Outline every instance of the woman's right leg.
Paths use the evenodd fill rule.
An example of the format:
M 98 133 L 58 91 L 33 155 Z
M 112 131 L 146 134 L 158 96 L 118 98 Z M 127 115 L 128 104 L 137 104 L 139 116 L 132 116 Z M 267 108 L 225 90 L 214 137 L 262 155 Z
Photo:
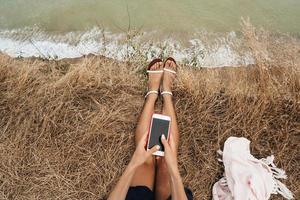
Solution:
M 167 168 L 164 157 L 160 157 L 162 158 L 157 159 L 156 172 L 155 194 L 156 199 L 159 200 L 165 200 L 171 195 L 171 191 L 168 170 L 167 172 Z M 168 94 L 164 94 L 163 97 L 163 107 L 162 114 L 166 115 L 171 117 L 171 133 L 177 148 L 178 149 L 179 138 L 179 134 L 177 121 L 175 108 L 173 102 L 172 96 Z M 163 90 L 166 91 L 172 91 L 172 86 L 175 75 L 168 72 L 165 72 L 163 79 Z M 165 67 L 176 71 L 176 64 L 172 61 L 167 61 Z
M 143 109 L 139 117 L 139 118 L 135 134 L 135 144 L 137 145 L 144 134 L 147 134 L 150 124 L 152 116 L 154 112 L 155 103 L 159 95 L 155 94 L 151 94 L 146 97 Z M 131 185 L 132 186 L 146 186 L 152 190 L 153 190 L 155 175 L 155 159 L 151 157 L 143 165 L 138 168 L 137 169 L 132 180 Z M 149 91 L 151 90 L 158 91 L 160 84 L 162 76 L 162 74 L 149 74 L 148 87 Z M 161 70 L 163 66 L 161 62 L 153 65 L 150 69 L 151 70 Z

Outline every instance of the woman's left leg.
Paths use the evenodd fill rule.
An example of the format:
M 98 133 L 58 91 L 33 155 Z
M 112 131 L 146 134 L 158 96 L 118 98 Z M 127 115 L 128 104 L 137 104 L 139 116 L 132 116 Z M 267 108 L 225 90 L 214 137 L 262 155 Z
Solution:
M 159 157 L 161 158 L 157 159 L 156 178 L 155 182 L 156 186 L 155 191 L 155 199 L 160 200 L 166 200 L 171 194 L 170 179 L 166 164 L 165 159 L 164 157 Z M 173 99 L 171 95 L 167 94 L 166 94 L 164 95 L 163 96 L 163 107 L 162 114 L 167 115 L 171 117 L 171 133 L 175 143 L 176 147 L 176 149 L 178 149 L 179 139 L 179 132 L 178 127 L 175 107 L 173 103 Z M 164 72 L 163 79 L 163 91 L 172 91 L 172 87 L 175 77 L 175 75 L 169 72 Z M 177 71 L 177 66 L 175 62 L 173 61 L 168 60 L 167 62 L 166 60 L 165 68 Z
M 150 124 L 152 116 L 154 112 L 155 103 L 159 95 L 155 94 L 151 94 L 146 97 L 143 109 L 139 118 L 136 130 L 135 137 L 135 144 L 137 145 L 144 134 L 147 134 Z M 137 169 L 132 180 L 131 185 L 132 186 L 146 186 L 153 191 L 154 182 L 155 176 L 155 158 L 150 157 L 142 166 L 141 166 Z M 153 74 L 149 74 L 149 80 L 148 85 L 149 91 L 151 90 L 158 91 L 160 84 L 161 79 L 162 77 L 162 73 L 155 73 Z M 150 70 L 162 70 L 163 68 L 163 62 L 159 62 L 150 67 Z

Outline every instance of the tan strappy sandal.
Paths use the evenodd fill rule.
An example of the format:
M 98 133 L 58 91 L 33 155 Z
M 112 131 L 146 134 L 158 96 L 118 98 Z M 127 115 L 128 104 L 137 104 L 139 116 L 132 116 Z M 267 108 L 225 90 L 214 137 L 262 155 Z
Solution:
M 174 58 L 170 57 L 169 57 L 165 60 L 164 64 L 164 68 L 163 69 L 164 73 L 171 73 L 176 75 L 178 73 L 175 71 L 170 69 L 165 68 L 165 65 L 168 60 L 172 61 L 174 62 L 176 66 L 176 70 L 177 70 L 177 64 Z M 160 88 L 160 93 L 161 95 L 165 95 L 165 94 L 173 96 L 173 93 L 170 91 L 162 91 L 162 85 Z
M 147 68 L 147 75 L 153 73 L 157 73 L 155 74 L 159 73 L 163 73 L 165 71 L 163 70 L 151 70 L 151 67 L 155 64 L 159 62 L 163 62 L 162 61 L 161 59 L 155 59 L 151 61 Z M 158 96 L 159 92 L 160 91 L 155 90 L 151 90 L 149 92 L 147 88 L 147 90 L 148 92 L 146 93 L 145 97 L 146 99 L 148 95 L 153 94 L 157 94 Z

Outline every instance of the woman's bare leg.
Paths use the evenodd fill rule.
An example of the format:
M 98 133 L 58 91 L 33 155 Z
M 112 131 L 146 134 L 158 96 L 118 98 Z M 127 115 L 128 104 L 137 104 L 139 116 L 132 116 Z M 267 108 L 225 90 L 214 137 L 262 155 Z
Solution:
M 158 95 L 156 94 L 150 94 L 145 100 L 142 112 L 141 112 L 137 126 L 135 134 L 135 144 L 137 145 L 141 138 L 142 138 L 143 134 L 147 134 L 147 132 L 149 129 L 150 124 L 152 116 L 154 112 L 155 103 L 157 99 Z M 131 183 L 131 186 L 146 186 L 152 190 L 153 190 L 155 175 L 155 160 L 154 158 L 150 158 L 149 160 L 137 169 Z M 157 74 L 153 73 L 155 74 L 149 74 L 149 78 L 148 85 L 149 91 L 152 90 L 158 91 L 162 77 L 162 74 Z M 162 62 L 153 65 L 150 69 L 151 70 L 161 70 L 163 66 Z
M 164 157 L 160 157 L 162 158 L 157 159 L 157 168 L 155 188 L 155 196 L 157 200 L 166 200 L 171 194 L 171 190 L 169 180 L 169 175 L 167 169 L 167 168 Z M 171 133 L 176 145 L 177 150 L 178 148 L 179 138 L 179 134 L 176 116 L 175 108 L 173 104 L 173 100 L 171 95 L 166 94 L 164 95 L 163 96 L 163 107 L 162 114 L 167 115 L 171 117 Z M 164 72 L 163 83 L 163 90 L 166 91 L 172 91 L 172 86 L 175 75 L 170 73 L 171 72 Z M 165 67 L 176 71 L 176 64 L 172 61 L 167 61 Z

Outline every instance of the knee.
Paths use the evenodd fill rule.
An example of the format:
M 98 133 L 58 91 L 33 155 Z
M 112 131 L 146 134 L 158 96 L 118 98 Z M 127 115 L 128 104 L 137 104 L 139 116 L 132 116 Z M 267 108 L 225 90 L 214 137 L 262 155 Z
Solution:
M 151 157 L 149 157 L 145 162 L 143 165 L 146 167 L 150 167 L 153 168 L 155 164 L 155 162 L 153 158 Z
M 167 172 L 167 166 L 164 158 L 162 157 L 158 159 L 156 165 L 157 163 L 157 167 L 160 172 Z

